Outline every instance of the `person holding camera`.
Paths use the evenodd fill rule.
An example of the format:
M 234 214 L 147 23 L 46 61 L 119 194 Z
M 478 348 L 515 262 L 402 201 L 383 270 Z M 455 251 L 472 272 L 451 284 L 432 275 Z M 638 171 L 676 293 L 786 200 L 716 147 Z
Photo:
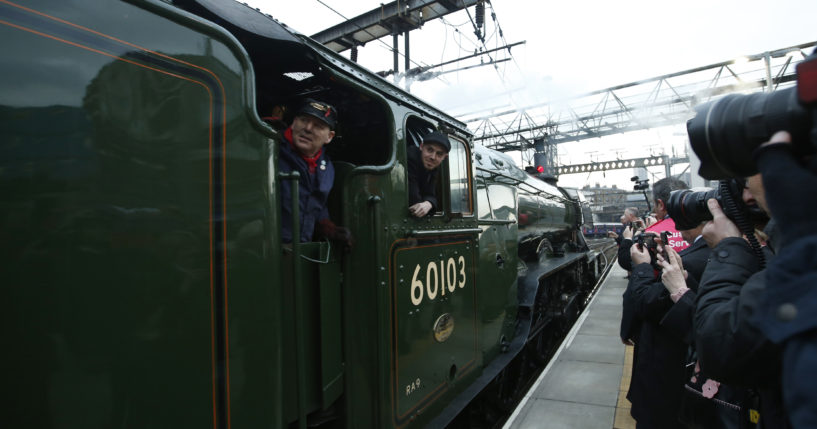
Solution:
M 620 218 L 620 222 L 625 228 L 632 223 L 637 223 L 641 222 L 641 221 L 638 215 L 639 213 L 637 207 L 626 207 L 624 212 Z M 608 238 L 615 238 L 616 244 L 620 246 L 622 241 L 623 237 L 618 234 L 614 231 L 608 231 Z
M 676 228 L 674 221 L 669 215 L 667 204 L 672 191 L 687 189 L 688 187 L 686 183 L 676 178 L 669 177 L 660 180 L 655 183 L 653 189 L 654 210 L 656 221 L 650 224 L 646 229 L 647 232 L 653 232 L 657 234 L 664 232 L 669 232 L 669 243 L 666 243 L 675 250 L 679 252 L 691 245 L 682 238 L 681 234 Z
M 636 339 L 631 383 L 627 397 L 632 403 L 631 414 L 638 423 L 638 427 L 683 427 L 679 419 L 680 408 L 686 377 L 687 352 L 691 341 L 692 313 L 694 309 L 694 296 L 700 275 L 703 271 L 710 251 L 701 235 L 704 223 L 679 233 L 685 240 L 696 243 L 682 250 L 680 255 L 673 250 L 667 233 L 662 234 L 661 243 L 652 238 L 632 246 L 631 256 L 634 266 L 630 281 L 624 295 L 625 309 L 623 320 L 627 317 L 641 321 Z M 671 290 L 662 283 L 664 276 L 677 278 L 681 275 L 677 290 Z M 666 264 L 672 256 L 675 265 Z M 655 237 L 652 233 L 645 233 L 644 237 Z M 661 199 L 668 202 L 668 196 Z M 707 427 L 718 427 L 714 424 Z
M 636 235 L 639 229 L 658 234 L 665 231 L 670 233 L 670 244 L 677 252 L 689 246 L 687 242 L 682 239 L 680 234 L 676 229 L 673 221 L 668 214 L 666 203 L 669 199 L 670 194 L 673 190 L 686 189 L 689 187 L 683 181 L 670 177 L 659 180 L 653 185 L 653 192 L 654 212 L 659 220 L 647 226 L 639 219 L 624 229 L 622 233 L 622 239 L 618 254 L 618 262 L 621 267 L 628 271 L 632 271 L 632 262 L 630 258 L 630 249 L 633 243 L 633 239 Z
M 704 234 L 714 245 L 713 256 L 704 273 L 695 317 L 696 339 L 702 366 L 714 376 L 755 387 L 760 393 L 760 421 L 763 427 L 817 427 L 817 388 L 810 375 L 817 362 L 817 294 L 815 286 L 817 267 L 816 205 L 804 194 L 817 188 L 815 152 L 817 147 L 817 55 L 816 48 L 796 69 L 796 85 L 766 93 L 732 94 L 696 107 L 697 115 L 687 122 L 690 145 L 700 159 L 699 175 L 707 179 L 753 176 L 748 186 L 762 206 L 773 216 L 765 231 L 770 231 L 767 249 L 774 248 L 778 256 L 767 261 L 768 269 L 762 270 L 760 260 L 751 253 L 715 199 L 708 201 L 714 219 Z M 782 128 L 789 132 L 768 133 Z M 755 193 L 756 188 L 764 189 L 769 192 Z M 781 398 L 785 391 L 785 409 Z
M 762 332 L 772 341 L 782 347 L 782 388 L 785 407 L 793 428 L 817 428 L 817 386 L 813 381 L 813 371 L 817 364 L 817 265 L 817 221 L 815 217 L 815 206 L 813 202 L 804 202 L 802 195 L 803 190 L 812 191 L 817 189 L 817 160 L 796 155 L 789 132 L 777 132 L 771 138 L 770 143 L 764 144 L 755 150 L 754 158 L 761 173 L 770 211 L 779 224 L 778 231 L 782 245 L 774 261 L 769 264 L 766 277 L 769 286 L 761 298 L 757 321 Z
M 765 336 L 755 320 L 756 314 L 761 305 L 766 287 L 766 273 L 758 256 L 736 224 L 725 214 L 718 200 L 713 198 L 706 201 L 713 218 L 703 229 L 703 237 L 712 249 L 711 257 L 703 274 L 698 293 L 696 310 L 694 320 L 696 350 L 701 369 L 707 376 L 730 385 L 747 387 L 757 392 L 759 405 L 747 400 L 742 401 L 744 408 L 759 409 L 759 421 L 763 427 L 787 427 L 787 419 L 781 402 L 780 367 L 780 349 Z M 748 204 L 753 199 L 764 211 L 768 211 L 761 175 L 757 174 L 747 178 L 743 201 Z M 763 248 L 764 260 L 769 261 L 773 258 L 776 242 L 775 222 L 773 218 L 768 224 L 765 231 L 769 238 L 769 244 Z
M 672 178 L 665 178 L 656 182 L 653 187 L 653 200 L 656 212 L 666 222 L 650 225 L 647 229 L 652 232 L 668 231 L 674 237 L 681 235 L 675 230 L 673 221 L 669 218 L 666 203 L 669 199 L 671 191 L 679 189 L 686 189 L 687 185 L 682 181 Z M 632 222 L 623 230 L 621 243 L 618 250 L 618 264 L 628 272 L 633 272 L 633 264 L 631 258 L 631 251 L 636 235 L 645 228 L 644 223 L 639 219 Z M 625 291 L 623 298 L 623 311 L 620 329 L 620 338 L 625 345 L 632 345 L 640 331 L 641 322 L 628 299 Z M 689 245 L 685 242 L 676 242 L 674 247 L 679 250 Z M 628 278 L 632 279 L 632 274 L 628 274 Z
M 695 350 L 693 323 L 696 306 L 698 284 L 710 255 L 710 249 L 702 235 L 706 222 L 699 222 L 696 227 L 680 230 L 684 240 L 694 244 L 679 253 L 668 247 L 657 258 L 662 270 L 661 281 L 673 303 L 660 322 L 660 326 L 680 339 L 688 346 L 683 395 L 680 404 L 680 420 L 689 427 L 713 429 L 741 428 L 741 413 L 738 409 L 747 391 L 739 387 L 724 384 L 710 378 L 700 370 Z M 682 229 L 695 224 L 682 218 L 675 221 L 677 226 Z M 677 208 L 669 213 L 678 213 Z

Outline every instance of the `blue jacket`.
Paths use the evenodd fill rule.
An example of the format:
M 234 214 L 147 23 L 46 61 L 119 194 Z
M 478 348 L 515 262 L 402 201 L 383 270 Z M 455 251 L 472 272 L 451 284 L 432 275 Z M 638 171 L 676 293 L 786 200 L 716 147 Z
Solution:
M 772 341 L 783 344 L 783 389 L 784 399 L 793 428 L 817 428 L 817 386 L 812 375 L 817 365 L 817 235 L 809 235 L 798 239 L 784 247 L 767 271 L 767 282 L 774 285 L 766 290 L 758 316 L 759 324 L 764 332 Z
M 310 174 L 307 162 L 297 153 L 293 149 L 287 139 L 283 138 L 280 145 L 278 166 L 280 172 L 288 173 L 292 171 L 300 172 L 299 185 L 299 211 L 301 242 L 308 242 L 312 240 L 315 227 L 318 221 L 329 218 L 328 210 L 326 205 L 329 193 L 333 185 L 334 177 L 334 166 L 324 152 L 320 156 L 314 173 Z M 292 243 L 292 231 L 291 182 L 287 180 L 281 180 L 282 234 L 282 241 L 286 243 Z
M 757 313 L 761 310 L 767 288 L 766 276 L 769 269 L 761 270 L 755 255 L 744 238 L 738 237 L 727 237 L 713 248 L 699 286 L 694 319 L 694 335 L 699 362 L 704 373 L 715 380 L 735 386 L 755 389 L 759 395 L 760 423 L 763 428 L 788 428 L 787 416 L 783 406 L 781 376 L 782 349 L 768 338 L 757 323 Z M 771 220 L 765 230 L 769 237 L 769 246 L 764 247 L 767 266 L 775 265 L 776 257 L 772 252 L 777 250 L 778 233 Z

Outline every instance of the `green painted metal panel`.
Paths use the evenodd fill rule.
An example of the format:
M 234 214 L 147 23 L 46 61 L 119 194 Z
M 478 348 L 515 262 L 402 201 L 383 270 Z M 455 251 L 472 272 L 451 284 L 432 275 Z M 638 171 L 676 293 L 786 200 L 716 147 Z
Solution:
M 410 239 L 397 241 L 393 247 L 391 269 L 393 351 L 390 390 L 395 425 L 400 425 L 414 417 L 416 413 L 444 395 L 453 383 L 481 365 L 478 332 L 475 254 L 475 241 L 469 235 L 459 236 L 454 235 L 435 239 Z
M 280 329 L 276 311 L 280 264 L 279 226 L 269 187 L 272 164 L 268 139 L 250 119 L 247 95 L 249 65 L 230 36 L 213 26 L 182 16 L 178 11 L 158 2 L 129 3 L 88 1 L 26 1 L 24 6 L 13 2 L 0 3 L 0 45 L 4 51 L 0 89 L 0 149 L 1 229 L 4 233 L 1 299 L 12 307 L 9 340 L 15 351 L 4 368 L 15 368 L 5 387 L 13 392 L 11 426 L 49 427 L 57 421 L 61 427 L 210 427 L 226 424 L 236 427 L 258 427 L 258 421 L 278 426 L 280 415 Z
M 341 345 L 339 336 L 340 326 L 340 267 L 327 242 L 301 243 L 301 260 L 296 263 L 288 250 L 284 256 L 284 275 L 283 318 L 285 329 L 283 338 L 284 362 L 283 384 L 287 393 L 283 399 L 286 421 L 296 421 L 298 412 L 297 395 L 298 389 L 305 388 L 306 409 L 313 410 L 328 407 L 339 394 L 338 388 L 342 383 Z M 295 350 L 297 341 L 303 341 L 305 352 L 304 361 L 297 360 Z M 298 370 L 303 370 L 306 378 L 304 387 L 298 384 L 296 375 Z M 302 294 L 303 309 L 297 309 L 295 296 L 298 292 Z M 293 282 L 293 270 L 300 270 L 300 284 Z M 296 332 L 299 324 L 301 333 L 300 338 Z
M 516 303 L 516 283 L 520 261 L 518 256 L 517 193 L 516 187 L 505 184 L 497 184 L 480 178 L 477 182 L 477 187 L 480 221 L 485 223 L 480 225 L 483 231 L 480 235 L 478 273 L 480 300 L 482 346 L 485 362 L 489 361 L 502 351 L 502 342 L 509 343 L 515 332 L 517 308 Z
M 338 254 L 343 251 L 342 246 L 336 243 L 332 248 L 330 243 L 324 241 L 321 245 L 320 260 L 328 263 L 319 263 L 320 289 L 320 335 L 321 349 L 320 356 L 321 364 L 322 408 L 327 409 L 343 392 L 343 373 L 344 365 L 342 353 L 342 316 L 341 312 L 342 280 L 341 268 Z

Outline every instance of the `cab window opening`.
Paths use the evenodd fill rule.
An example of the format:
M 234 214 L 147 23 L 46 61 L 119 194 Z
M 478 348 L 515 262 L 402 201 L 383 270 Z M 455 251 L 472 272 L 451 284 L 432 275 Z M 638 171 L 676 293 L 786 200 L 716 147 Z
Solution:
M 361 97 L 351 89 L 340 87 L 331 88 L 327 87 L 319 91 L 285 94 L 278 98 L 281 102 L 271 102 L 259 107 L 259 116 L 281 133 L 291 124 L 300 105 L 304 99 L 310 98 L 331 104 L 337 111 L 338 118 L 334 137 L 325 149 L 331 160 L 351 163 L 357 166 L 363 165 L 372 166 L 385 165 L 391 157 L 392 149 L 393 133 L 387 113 L 388 109 L 376 100 Z
M 251 55 L 256 77 L 256 113 L 279 134 L 278 141 L 280 145 L 284 134 L 307 98 L 331 105 L 336 113 L 334 136 L 330 142 L 323 146 L 323 152 L 334 168 L 334 179 L 326 201 L 329 218 L 335 225 L 346 226 L 353 222 L 345 214 L 343 196 L 350 185 L 351 172 L 358 166 L 382 166 L 388 164 L 395 150 L 394 123 L 389 105 L 382 97 L 369 90 L 364 83 L 348 80 L 343 76 L 330 73 L 331 67 L 325 67 L 308 53 L 296 50 L 288 50 L 289 62 L 270 62 L 267 55 Z
M 409 173 L 407 183 L 408 191 L 408 203 L 411 211 L 411 206 L 418 203 L 433 200 L 432 205 L 434 209 L 425 216 L 440 216 L 443 212 L 445 197 L 444 192 L 443 179 L 446 175 L 446 161 L 443 160 L 429 180 L 428 172 L 424 169 L 421 145 L 426 135 L 435 131 L 435 126 L 424 120 L 414 116 L 409 116 L 405 124 L 405 139 L 407 154 L 407 166 Z
M 471 190 L 470 153 L 465 142 L 458 138 L 443 132 L 448 137 L 451 147 L 445 159 L 441 162 L 435 177 L 434 189 L 437 202 L 433 215 L 438 216 L 447 212 L 453 214 L 473 214 L 473 199 Z M 419 147 L 425 136 L 437 129 L 433 125 L 416 117 L 409 117 L 406 122 L 406 148 Z M 411 203 L 411 194 L 409 198 Z
M 448 163 L 450 194 L 450 205 L 452 213 L 472 214 L 472 200 L 471 196 L 469 152 L 465 146 L 465 143 L 457 139 L 450 137 L 451 145 L 451 150 L 448 157 Z

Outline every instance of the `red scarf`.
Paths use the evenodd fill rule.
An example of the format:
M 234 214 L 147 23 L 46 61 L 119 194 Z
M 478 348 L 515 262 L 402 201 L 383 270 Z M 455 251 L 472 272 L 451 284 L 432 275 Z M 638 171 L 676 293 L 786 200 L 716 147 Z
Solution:
M 309 174 L 314 174 L 316 170 L 317 166 L 317 162 L 322 154 L 322 148 L 312 157 L 305 156 L 300 153 L 295 147 L 293 141 L 292 135 L 292 131 L 291 126 L 285 130 L 284 136 L 293 151 L 299 155 L 307 164 L 309 169 Z

